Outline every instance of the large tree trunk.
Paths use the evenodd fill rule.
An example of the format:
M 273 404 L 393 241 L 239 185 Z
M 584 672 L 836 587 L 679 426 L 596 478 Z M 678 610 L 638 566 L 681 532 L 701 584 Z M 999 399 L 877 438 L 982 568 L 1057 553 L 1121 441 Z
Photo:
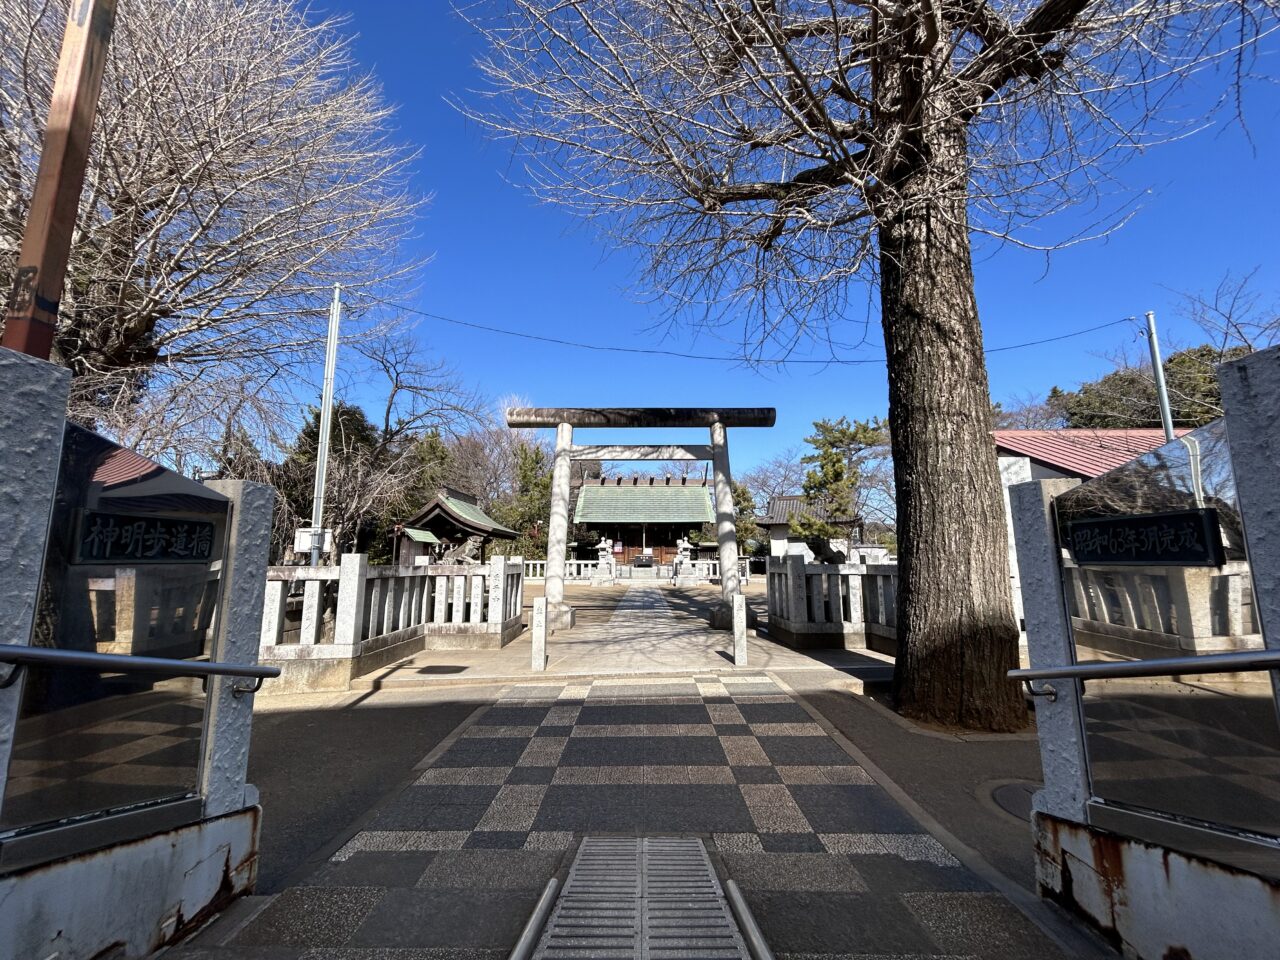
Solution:
M 882 319 L 888 360 L 890 425 L 898 501 L 899 584 L 897 601 L 899 651 L 893 686 L 901 713 L 932 722 L 1008 732 L 1024 726 L 1028 715 L 1017 684 L 1004 676 L 1017 662 L 1017 632 L 1012 605 L 1002 491 L 990 428 L 990 402 L 981 331 L 974 292 L 966 202 L 968 176 L 964 128 L 952 124 L 931 129 L 926 147 L 895 186 L 893 203 L 882 211 L 880 237 Z

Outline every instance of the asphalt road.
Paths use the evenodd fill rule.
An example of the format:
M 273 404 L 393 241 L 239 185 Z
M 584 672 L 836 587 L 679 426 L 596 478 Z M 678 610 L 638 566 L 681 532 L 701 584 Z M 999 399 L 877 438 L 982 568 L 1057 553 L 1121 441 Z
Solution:
M 263 813 L 257 894 L 270 894 L 283 889 L 291 876 L 338 845 L 382 798 L 399 790 L 415 775 L 412 768 L 477 707 L 496 698 L 498 690 L 492 687 L 456 687 L 416 693 L 411 700 L 388 694 L 296 697 L 262 700 L 254 722 L 248 780 L 260 790 Z

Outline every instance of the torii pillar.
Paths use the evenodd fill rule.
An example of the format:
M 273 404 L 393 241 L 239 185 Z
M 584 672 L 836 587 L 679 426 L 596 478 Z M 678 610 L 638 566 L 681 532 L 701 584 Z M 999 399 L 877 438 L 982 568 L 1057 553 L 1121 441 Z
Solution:
M 551 631 L 573 627 L 575 618 L 573 608 L 564 602 L 564 579 L 566 563 L 571 472 L 572 423 L 561 422 L 556 425 L 556 439 L 552 472 L 550 513 L 548 530 L 547 561 L 544 584 L 544 595 L 547 601 L 547 629 Z
M 564 579 L 568 533 L 571 463 L 573 459 L 607 460 L 709 460 L 713 463 L 715 512 L 722 599 L 711 620 L 715 626 L 731 627 L 733 599 L 740 593 L 737 541 L 727 437 L 728 427 L 772 427 L 777 415 L 773 408 L 511 408 L 505 416 L 511 428 L 554 428 L 557 434 L 553 466 L 545 586 L 549 630 L 573 626 L 574 612 L 564 601 Z M 710 433 L 710 446 L 654 446 L 574 447 L 573 428 L 708 428 Z
M 720 605 L 711 618 L 713 625 L 725 629 L 732 629 L 733 598 L 740 592 L 736 527 L 726 428 L 722 422 L 715 422 L 710 426 L 716 531 L 722 596 Z

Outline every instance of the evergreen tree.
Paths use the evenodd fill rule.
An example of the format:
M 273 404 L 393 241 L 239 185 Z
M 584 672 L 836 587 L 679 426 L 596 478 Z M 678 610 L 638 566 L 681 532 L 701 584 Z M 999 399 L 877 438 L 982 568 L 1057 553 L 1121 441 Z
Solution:
M 1061 404 L 1067 426 L 1075 428 L 1159 428 L 1162 424 L 1154 380 L 1149 366 L 1126 365 L 1098 379 L 1084 383 L 1075 391 L 1064 392 L 1055 387 L 1049 398 Z M 1221 397 L 1216 372 L 1216 365 L 1244 355 L 1250 351 L 1245 347 L 1235 347 L 1225 350 L 1207 344 L 1171 353 L 1163 365 L 1174 425 L 1181 427 L 1196 427 L 1222 416 Z
M 805 510 L 791 522 L 792 533 L 805 538 L 817 556 L 824 557 L 830 553 L 829 542 L 834 539 L 851 538 L 854 527 L 863 522 L 862 466 L 867 459 L 884 448 L 888 441 L 888 426 L 878 418 L 853 422 L 842 416 L 836 420 L 819 420 L 814 423 L 815 433 L 804 440 L 816 451 L 802 458 L 802 462 L 810 467 L 803 481 Z
M 509 497 L 494 505 L 494 518 L 519 533 L 519 537 L 504 548 L 509 555 L 519 555 L 529 559 L 542 559 L 546 557 L 547 537 L 547 521 L 550 515 L 551 489 L 551 461 L 545 448 L 520 441 L 514 449 L 515 463 L 514 488 Z

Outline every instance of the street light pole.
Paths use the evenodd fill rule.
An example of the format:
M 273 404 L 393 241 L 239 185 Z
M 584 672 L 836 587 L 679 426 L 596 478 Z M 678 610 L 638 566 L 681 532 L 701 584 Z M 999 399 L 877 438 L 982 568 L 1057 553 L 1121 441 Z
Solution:
M 1175 435 L 1156 328 L 1154 310 L 1145 313 L 1148 337 L 1156 389 L 1162 422 L 1167 442 L 1175 440 Z
M 323 516 L 326 474 L 330 442 L 333 398 L 341 308 L 341 284 L 335 283 L 329 318 L 318 442 L 313 495 L 311 565 L 318 566 L 323 542 Z
M 46 360 L 52 352 L 71 241 L 77 217 L 104 66 L 115 17 L 116 0 L 75 0 L 70 6 L 43 141 L 39 166 L 6 312 L 2 346 Z

